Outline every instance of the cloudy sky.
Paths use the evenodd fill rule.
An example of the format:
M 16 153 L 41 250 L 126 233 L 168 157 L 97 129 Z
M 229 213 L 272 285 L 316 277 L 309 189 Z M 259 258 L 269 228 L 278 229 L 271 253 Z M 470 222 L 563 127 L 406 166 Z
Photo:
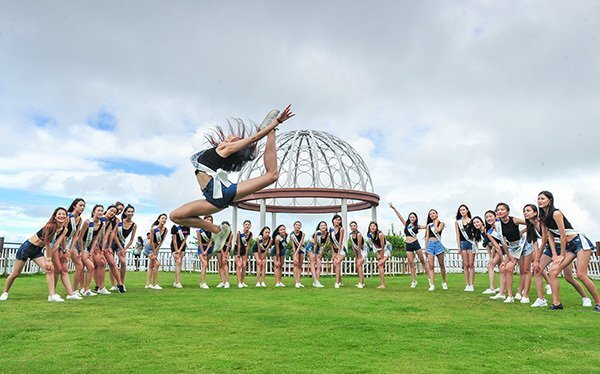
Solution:
M 382 200 L 377 216 L 384 230 L 398 222 L 386 204 L 391 201 L 404 213 L 414 210 L 424 219 L 428 208 L 437 208 L 443 220 L 451 224 L 458 205 L 466 202 L 477 215 L 505 200 L 516 215 L 544 189 L 554 192 L 557 205 L 579 229 L 600 240 L 599 201 L 595 191 L 600 182 L 598 146 L 600 132 L 600 3 L 593 1 L 488 1 L 484 2 L 394 1 L 385 2 L 311 1 L 121 1 L 5 1 L 0 3 L 0 235 L 11 241 L 22 241 L 42 226 L 56 206 L 67 206 L 74 197 L 83 196 L 90 206 L 96 203 L 109 204 L 117 199 L 137 206 L 136 220 L 145 230 L 156 216 L 200 196 L 188 155 L 205 146 L 203 136 L 211 127 L 233 116 L 259 121 L 269 109 L 292 103 L 297 116 L 283 125 L 288 129 L 325 130 L 351 143 L 370 168 L 375 188 Z M 367 211 L 349 215 L 365 228 L 371 213 Z M 311 227 L 324 216 L 306 216 L 306 225 Z M 451 246 L 455 242 L 453 233 L 447 232 L 443 240 Z M 258 224 L 256 213 L 240 213 L 240 219 L 251 218 Z M 216 219 L 230 219 L 229 209 L 218 215 Z

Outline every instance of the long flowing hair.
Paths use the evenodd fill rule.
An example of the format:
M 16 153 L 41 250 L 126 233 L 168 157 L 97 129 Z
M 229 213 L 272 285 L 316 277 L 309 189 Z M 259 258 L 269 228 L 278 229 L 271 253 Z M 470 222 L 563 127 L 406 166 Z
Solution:
M 533 224 L 530 219 L 526 219 L 526 236 L 527 242 L 532 243 L 536 240 L 537 240 L 537 233 L 534 222 Z M 528 204 L 524 206 L 523 210 L 524 212 L 527 207 L 530 207 L 536 214 L 536 216 L 539 216 L 538 207 L 532 204 Z
M 128 204 L 123 210 L 121 214 L 121 221 L 123 221 L 126 216 L 125 214 L 126 212 L 129 208 L 133 209 L 134 213 L 135 211 L 135 207 L 130 204 Z
M 539 195 L 543 195 L 547 198 L 549 199 L 549 203 L 546 209 L 540 208 L 539 210 L 539 214 L 540 218 L 545 225 L 547 226 L 552 223 L 553 219 L 553 213 L 557 210 L 554 205 L 554 198 L 552 193 L 548 191 L 543 191 L 538 194 Z
M 51 242 L 53 239 L 58 227 L 58 224 L 56 220 L 56 216 L 58 212 L 62 210 L 66 215 L 67 211 L 64 207 L 57 207 L 54 211 L 51 217 L 45 225 L 43 230 L 44 234 L 44 239 L 43 237 L 44 242 Z
M 220 126 L 216 126 L 212 131 L 205 136 L 205 138 L 211 146 L 216 148 L 220 144 L 226 140 L 229 135 L 233 135 L 242 139 L 253 135 L 257 130 L 257 126 L 253 124 L 255 130 L 251 130 L 240 118 L 233 118 L 228 121 L 229 134 L 226 134 L 225 130 Z M 257 142 L 253 142 L 244 148 L 232 154 L 227 157 L 228 162 L 223 169 L 227 171 L 240 171 L 246 163 L 255 159 L 258 153 Z
M 427 215 L 427 225 L 431 224 L 432 222 L 433 224 L 433 221 L 430 216 L 430 213 L 433 211 L 437 213 L 439 218 L 439 213 L 434 209 L 430 209 Z
M 473 239 L 478 242 L 482 240 L 482 234 L 480 230 L 476 229 L 475 228 L 473 224 L 473 228 L 472 235 Z M 485 230 L 485 226 L 486 222 L 481 218 L 482 217 L 476 216 L 471 219 L 471 224 L 474 220 L 478 219 L 477 220 L 481 221 L 484 228 Z
M 418 220 L 418 215 L 414 212 L 410 212 L 407 218 L 408 218 L 406 222 L 407 222 L 404 229 L 404 232 L 407 237 L 412 234 L 409 233 L 408 227 L 411 223 L 410 220 L 410 216 L 413 215 L 415 216 L 415 221 L 413 225 L 412 231 L 416 234 L 418 234 L 419 229 Z
M 82 198 L 75 198 L 67 210 L 68 214 L 69 213 L 73 212 L 75 208 L 78 203 L 83 201 L 85 204 L 85 200 Z
M 157 226 L 159 223 L 159 219 L 163 216 L 168 217 L 166 213 L 161 213 L 153 223 L 152 226 Z

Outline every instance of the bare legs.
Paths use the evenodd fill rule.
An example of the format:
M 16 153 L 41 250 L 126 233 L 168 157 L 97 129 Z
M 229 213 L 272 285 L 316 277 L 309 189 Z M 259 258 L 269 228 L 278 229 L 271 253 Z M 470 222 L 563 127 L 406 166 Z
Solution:
M 8 293 L 14 283 L 15 279 L 19 277 L 27 261 L 16 260 L 13 266 L 13 269 L 11 273 L 7 278 L 3 291 L 4 293 Z M 55 289 L 53 269 L 51 266 L 49 270 L 45 270 L 47 287 L 48 287 L 49 295 L 55 295 Z M 43 255 L 42 257 L 38 257 L 32 260 L 41 268 L 45 269 L 46 265 L 46 261 Z

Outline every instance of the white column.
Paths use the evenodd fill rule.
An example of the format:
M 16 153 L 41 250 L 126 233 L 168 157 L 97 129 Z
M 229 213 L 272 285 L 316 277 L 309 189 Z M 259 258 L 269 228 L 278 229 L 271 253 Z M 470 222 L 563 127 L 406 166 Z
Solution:
M 344 229 L 345 229 L 346 237 L 346 239 L 349 231 L 348 228 L 349 225 L 348 220 L 348 206 L 347 199 L 343 198 L 341 201 L 341 213 L 343 225 Z
M 237 229 L 238 221 L 237 223 L 238 217 L 238 210 L 237 206 L 233 205 L 232 206 L 232 219 L 231 224 L 232 232 L 236 233 Z
M 377 207 L 375 206 L 374 205 L 371 209 L 372 217 L 372 221 L 377 222 Z
M 271 219 L 271 229 L 273 230 L 275 229 L 277 225 L 276 214 L 275 212 L 272 212 Z
M 266 226 L 266 201 L 265 199 L 261 199 L 260 202 L 260 228 L 259 230 Z

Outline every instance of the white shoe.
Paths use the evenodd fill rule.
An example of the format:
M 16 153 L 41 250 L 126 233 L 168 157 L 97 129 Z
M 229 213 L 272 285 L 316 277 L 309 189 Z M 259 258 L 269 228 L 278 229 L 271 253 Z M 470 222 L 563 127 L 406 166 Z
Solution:
M 161 290 L 163 289 L 160 285 L 156 284 L 153 286 L 153 289 L 157 290 Z
M 364 288 L 364 284 L 360 283 L 357 285 L 357 288 L 361 289 Z
M 324 286 L 318 281 L 314 282 L 313 282 L 312 286 L 316 288 L 323 288 Z
M 514 303 L 515 299 L 514 297 L 509 297 L 511 296 L 507 297 L 504 301 L 504 303 Z
M 295 283 L 295 288 L 299 289 L 300 288 L 301 288 L 299 283 Z
M 6 292 L 3 292 L 0 296 L 0 301 L 6 301 L 8 299 L 8 295 L 10 295 Z
M 474 285 L 469 285 L 469 289 L 468 292 L 472 292 L 476 291 L 474 289 Z
M 145 289 L 151 289 L 154 287 L 150 285 L 145 285 Z
M 83 296 L 90 297 L 91 297 L 98 295 L 90 290 L 85 290 L 83 294 Z
M 340 288 L 340 284 L 336 282 L 334 285 L 334 288 L 339 289 Z
M 470 291 L 470 286 L 468 285 L 466 285 L 464 289 L 464 292 L 466 292 Z
M 262 287 L 267 287 L 267 286 L 264 281 L 263 283 L 262 281 L 261 286 Z
M 239 289 L 244 288 L 243 284 L 242 283 L 238 283 L 238 288 L 241 288 Z
M 305 286 L 301 283 L 299 283 L 300 288 L 304 288 Z
M 225 284 L 224 282 L 220 282 L 216 287 L 217 288 L 223 288 Z
M 583 298 L 582 299 L 582 306 L 585 307 L 592 307 L 592 302 L 590 298 L 585 297 Z
M 118 291 L 118 288 L 115 286 L 113 286 L 108 290 L 112 292 L 113 291 Z
M 412 281 L 411 284 L 410 288 L 416 288 L 418 284 L 418 282 L 416 281 Z
M 506 299 L 506 296 L 502 294 L 499 293 L 495 295 L 490 297 L 490 299 L 495 300 L 502 299 L 502 300 Z
M 286 287 L 286 285 L 281 282 L 279 284 L 280 287 Z
M 257 282 L 256 285 L 256 287 L 262 287 L 260 282 Z
M 104 287 L 105 288 L 98 289 L 97 294 L 106 295 L 108 295 L 112 293 L 109 291 Z
M 48 297 L 48 302 L 64 302 L 64 298 L 63 300 L 60 295 L 56 294 L 55 294 Z
M 495 288 L 497 289 L 494 289 L 495 294 L 496 293 L 500 292 L 500 288 Z
M 82 295 L 79 290 L 75 290 L 74 293 L 75 294 L 79 296 L 80 297 L 82 297 Z
M 66 296 L 66 300 L 82 300 L 83 298 L 77 294 L 75 293 L 71 294 L 73 295 L 68 295 Z
M 267 127 L 276 119 L 280 112 L 280 111 L 276 109 L 272 109 L 266 116 L 259 126 L 259 131 Z
M 482 292 L 482 294 L 487 295 L 492 295 L 496 293 L 497 292 L 493 289 L 490 288 L 486 289 L 486 290 Z
M 280 287 L 279 283 L 277 283 L 273 286 L 277 288 Z
M 547 300 L 545 299 L 540 299 L 538 298 L 532 305 L 531 303 L 531 307 L 537 308 L 542 307 L 547 307 L 548 305 Z
M 220 252 L 223 247 L 225 244 L 227 238 L 231 232 L 231 227 L 227 224 L 221 224 L 219 227 L 220 231 L 216 234 L 212 234 L 213 244 L 213 251 L 216 253 Z
M 546 286 L 546 295 L 552 295 L 552 289 L 550 285 L 548 283 Z
M 230 288 L 230 283 L 226 282 L 225 281 L 223 288 L 228 289 Z
M 521 300 L 522 298 L 522 296 L 518 291 L 514 297 L 514 300 Z
M 177 288 L 180 289 L 184 287 L 180 284 L 182 283 L 174 283 L 173 286 L 175 288 Z
M 248 285 L 243 282 L 242 283 L 242 284 L 244 288 L 248 287 Z
M 448 286 L 447 283 L 443 282 L 442 285 L 442 289 L 444 290 L 448 290 Z
M 434 291 L 435 289 L 435 285 L 432 283 L 430 283 L 430 285 L 428 289 L 428 291 Z
M 520 301 L 521 304 L 528 304 L 530 303 L 530 299 L 527 297 L 522 297 Z
M 198 286 L 202 289 L 209 289 L 209 287 L 206 283 L 202 283 Z

